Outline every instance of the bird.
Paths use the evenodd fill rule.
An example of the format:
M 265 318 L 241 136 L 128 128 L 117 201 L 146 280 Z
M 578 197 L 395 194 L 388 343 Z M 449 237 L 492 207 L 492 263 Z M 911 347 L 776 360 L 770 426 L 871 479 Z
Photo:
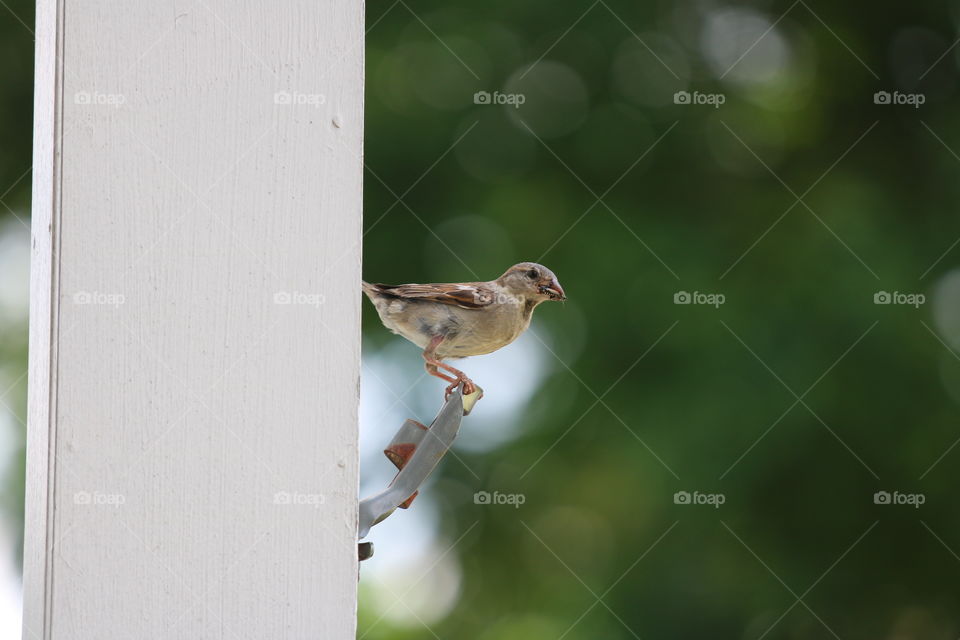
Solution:
M 388 285 L 362 281 L 362 290 L 373 304 L 384 326 L 422 349 L 426 372 L 449 383 L 445 390 L 445 399 L 462 383 L 465 397 L 480 389 L 464 372 L 444 363 L 443 359 L 460 358 L 491 353 L 513 342 L 528 328 L 535 308 L 544 301 L 565 301 L 566 295 L 554 273 L 545 266 L 531 262 L 521 262 L 510 267 L 497 279 L 485 282 L 445 283 Z

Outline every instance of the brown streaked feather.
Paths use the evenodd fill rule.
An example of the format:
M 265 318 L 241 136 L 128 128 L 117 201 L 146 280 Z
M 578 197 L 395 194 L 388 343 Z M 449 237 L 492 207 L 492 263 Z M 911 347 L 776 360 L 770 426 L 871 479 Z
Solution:
M 494 292 L 487 283 L 463 283 L 459 284 L 447 283 L 418 284 L 387 285 L 378 283 L 370 285 L 383 295 L 400 299 L 427 301 L 456 306 L 467 309 L 475 309 L 484 307 L 493 303 L 496 297 Z

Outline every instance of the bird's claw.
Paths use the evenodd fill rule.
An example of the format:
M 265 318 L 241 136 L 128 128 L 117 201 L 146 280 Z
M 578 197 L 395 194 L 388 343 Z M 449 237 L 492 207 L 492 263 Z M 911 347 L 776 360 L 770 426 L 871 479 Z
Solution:
M 452 393 L 462 384 L 463 386 L 463 395 L 466 396 L 470 395 L 476 392 L 478 388 L 469 378 L 463 377 L 455 380 L 446 387 L 444 397 L 446 401 Z
M 470 414 L 477 401 L 483 397 L 483 390 L 469 379 L 459 379 L 448 386 L 445 392 L 445 402 L 449 401 L 450 396 L 462 383 L 462 393 L 461 398 L 463 414 L 465 416 Z

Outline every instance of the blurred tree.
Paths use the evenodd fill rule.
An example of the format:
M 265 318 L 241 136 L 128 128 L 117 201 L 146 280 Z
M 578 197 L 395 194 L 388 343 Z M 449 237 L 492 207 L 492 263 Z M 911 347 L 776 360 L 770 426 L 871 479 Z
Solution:
M 21 254 L 17 249 L 29 242 L 29 235 L 24 228 L 29 226 L 32 155 L 33 69 L 33 44 L 34 3 L 23 0 L 7 0 L 0 8 L 0 46 L 4 63 L 0 68 L 0 118 L 6 125 L 0 129 L 0 251 L 7 255 L 0 256 L 0 270 L 5 278 L 20 278 L 24 274 L 12 264 Z M 12 456 L 12 461 L 0 459 L 0 469 L 4 470 L 0 495 L 0 507 L 9 539 L 15 540 L 14 548 L 2 551 L 13 555 L 15 564 L 21 563 L 24 480 L 24 453 L 25 449 L 27 330 L 24 302 L 9 294 L 0 296 L 0 412 L 6 417 L 0 420 L 1 439 L 8 444 L 6 454 Z M 0 289 L 8 292 L 23 290 L 19 283 L 8 282 L 0 283 Z
M 936 319 L 960 314 L 956 289 L 936 284 L 956 266 L 960 219 L 956 216 L 958 160 L 956 17 L 947 4 L 864 13 L 858 6 L 793 4 L 689 5 L 608 2 L 518 6 L 502 2 L 466 9 L 442 3 L 369 5 L 365 273 L 402 282 L 489 278 L 517 259 L 541 260 L 558 273 L 571 298 L 563 312 L 539 314 L 535 329 L 554 349 L 551 375 L 532 402 L 519 439 L 488 453 L 463 453 L 465 465 L 445 464 L 437 489 L 449 542 L 480 522 L 453 550 L 462 565 L 461 599 L 449 615 L 428 625 L 438 637 L 808 637 L 955 637 L 960 627 L 957 576 L 960 529 L 951 505 L 955 451 L 934 464 L 957 439 L 958 361 L 956 328 Z M 422 620 L 409 630 L 381 617 L 365 591 L 360 633 L 368 638 L 423 637 Z M 476 489 L 525 494 L 521 509 L 484 507 L 468 499 Z M 873 503 L 876 491 L 924 494 L 922 508 Z M 925 294 L 923 306 L 873 304 L 878 291 Z M 677 292 L 724 295 L 722 306 L 673 304 Z M 673 502 L 675 492 L 723 495 L 718 508 Z M 924 105 L 875 103 L 877 91 L 924 95 Z M 367 312 L 371 349 L 392 340 Z

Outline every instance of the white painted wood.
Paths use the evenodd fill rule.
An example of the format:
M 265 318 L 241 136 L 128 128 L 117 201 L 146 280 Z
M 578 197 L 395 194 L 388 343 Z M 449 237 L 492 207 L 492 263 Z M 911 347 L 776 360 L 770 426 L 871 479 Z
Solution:
M 39 0 L 38 18 L 24 639 L 183 638 L 354 638 L 356 613 L 357 423 L 359 364 L 363 14 L 362 0 L 212 0 L 129 3 L 112 0 Z

